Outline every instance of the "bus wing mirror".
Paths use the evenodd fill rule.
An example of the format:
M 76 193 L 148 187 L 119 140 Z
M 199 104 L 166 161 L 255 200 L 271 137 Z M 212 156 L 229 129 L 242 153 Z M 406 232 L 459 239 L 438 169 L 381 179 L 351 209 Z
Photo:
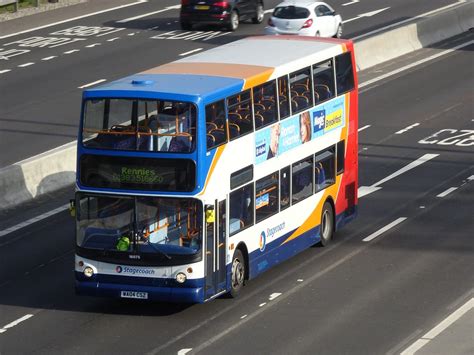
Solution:
M 76 203 L 74 199 L 71 199 L 69 202 L 69 212 L 71 217 L 75 217 L 76 215 Z

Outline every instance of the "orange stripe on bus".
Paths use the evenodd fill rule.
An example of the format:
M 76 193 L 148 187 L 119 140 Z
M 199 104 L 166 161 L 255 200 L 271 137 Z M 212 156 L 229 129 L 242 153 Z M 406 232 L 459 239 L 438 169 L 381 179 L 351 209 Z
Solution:
M 222 155 L 223 152 L 226 146 L 225 144 L 220 146 L 217 149 L 212 162 L 207 176 L 206 179 L 204 187 L 200 195 L 202 195 L 204 194 L 210 179 L 211 175 L 212 175 L 217 164 L 217 163 Z

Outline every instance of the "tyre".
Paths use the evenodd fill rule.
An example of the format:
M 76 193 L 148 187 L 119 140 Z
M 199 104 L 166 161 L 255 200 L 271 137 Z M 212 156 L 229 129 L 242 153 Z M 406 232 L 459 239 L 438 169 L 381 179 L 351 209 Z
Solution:
M 192 24 L 185 22 L 181 22 L 180 25 L 182 30 L 187 30 L 185 31 L 192 30 Z
M 255 17 L 252 18 L 252 22 L 255 24 L 259 24 L 263 22 L 264 16 L 264 9 L 262 4 L 260 2 L 257 6 L 257 9 Z
M 231 289 L 229 295 L 233 298 L 237 297 L 240 293 L 241 290 L 244 285 L 246 269 L 245 271 L 245 260 L 243 255 L 240 249 L 236 249 L 232 260 L 231 283 Z
M 327 200 L 323 207 L 321 215 L 320 234 L 320 244 L 323 246 L 327 246 L 333 238 L 334 230 L 334 212 L 331 204 Z
M 338 26 L 336 33 L 333 37 L 336 38 L 340 38 L 342 37 L 342 33 L 343 29 L 342 23 L 341 22 Z
M 230 21 L 229 19 L 228 29 L 231 31 L 236 31 L 239 25 L 239 16 L 237 12 L 237 11 L 234 10 L 230 15 Z

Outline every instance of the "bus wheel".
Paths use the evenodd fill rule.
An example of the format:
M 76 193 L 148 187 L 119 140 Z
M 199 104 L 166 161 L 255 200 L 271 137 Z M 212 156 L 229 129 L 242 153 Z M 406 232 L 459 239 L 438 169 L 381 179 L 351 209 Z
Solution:
M 231 281 L 231 288 L 230 293 L 229 291 L 230 296 L 234 298 L 238 296 L 244 284 L 245 276 L 245 261 L 242 253 L 240 249 L 236 249 L 233 258 L 232 262 Z
M 334 213 L 332 207 L 330 203 L 326 201 L 323 207 L 321 216 L 320 233 L 320 244 L 323 246 L 327 246 L 331 240 L 333 236 L 334 230 Z

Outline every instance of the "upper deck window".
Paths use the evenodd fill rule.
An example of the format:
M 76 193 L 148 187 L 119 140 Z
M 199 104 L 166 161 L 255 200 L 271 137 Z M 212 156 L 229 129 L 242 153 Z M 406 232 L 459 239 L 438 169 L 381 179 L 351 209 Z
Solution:
M 196 142 L 196 107 L 191 103 L 187 102 L 155 100 L 117 99 L 108 99 L 86 100 L 82 137 L 84 146 L 91 148 L 119 150 L 129 150 L 163 152 L 188 153 L 194 150 Z

